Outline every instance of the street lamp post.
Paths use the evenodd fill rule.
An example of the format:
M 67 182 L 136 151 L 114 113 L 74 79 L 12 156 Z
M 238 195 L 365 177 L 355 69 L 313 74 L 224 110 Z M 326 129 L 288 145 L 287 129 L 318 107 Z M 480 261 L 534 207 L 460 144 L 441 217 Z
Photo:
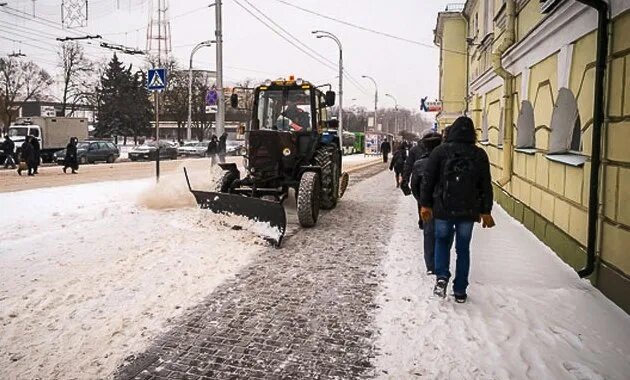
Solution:
M 338 88 L 339 96 L 339 113 L 338 117 L 339 121 L 338 128 L 338 135 L 339 139 L 340 149 L 343 153 L 343 49 L 342 45 L 340 41 L 335 35 L 331 33 L 326 31 L 317 30 L 312 32 L 318 38 L 327 38 L 331 39 L 337 43 L 339 50 L 339 90 Z
M 193 65 L 193 57 L 196 51 L 203 47 L 210 47 L 212 42 L 212 41 L 208 40 L 200 43 L 195 46 L 192 51 L 190 55 L 189 66 L 189 72 L 188 95 L 188 109 L 187 132 L 187 140 L 192 140 L 192 132 L 191 128 L 192 122 L 192 93 L 193 71 L 192 69 Z
M 362 79 L 363 78 L 371 80 L 375 87 L 374 109 L 374 129 L 376 132 L 377 128 L 377 115 L 378 95 L 378 87 L 376 81 L 371 77 L 367 75 L 362 75 Z M 367 125 L 366 127 L 366 133 L 367 131 Z
M 215 8 L 216 30 L 215 28 L 216 51 L 216 68 L 217 74 L 216 83 L 218 99 L 217 98 L 218 106 L 216 120 L 216 131 L 218 136 L 222 135 L 224 131 L 225 117 L 225 98 L 223 86 L 223 52 L 222 45 L 223 47 L 222 34 L 222 0 L 216 0 L 214 4 Z
M 395 105 L 395 125 L 394 129 L 396 134 L 398 134 L 399 130 L 398 125 L 398 103 L 396 98 L 392 95 L 388 93 L 384 95 L 393 100 Z
M 377 131 L 377 124 L 378 126 L 377 117 L 378 94 L 378 87 L 376 81 L 371 77 L 366 75 L 362 75 L 362 79 L 363 78 L 371 80 L 375 87 L 374 108 L 374 131 Z M 367 141 L 367 124 L 365 129 L 364 136 L 365 141 Z M 364 155 L 365 153 L 365 147 L 364 149 Z

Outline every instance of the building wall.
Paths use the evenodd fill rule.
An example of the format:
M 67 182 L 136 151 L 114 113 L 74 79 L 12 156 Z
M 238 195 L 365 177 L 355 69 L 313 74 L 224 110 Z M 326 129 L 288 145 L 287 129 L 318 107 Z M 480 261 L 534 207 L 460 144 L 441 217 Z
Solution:
M 495 186 L 498 202 L 556 252 L 563 260 L 576 269 L 581 269 L 586 263 L 587 217 L 588 207 L 596 42 L 596 13 L 575 1 L 566 1 L 549 15 L 540 14 L 538 1 L 517 1 L 516 44 L 504 54 L 503 62 L 514 76 L 513 82 L 514 128 L 524 99 L 532 103 L 534 113 L 535 149 L 513 150 L 512 180 L 504 187 Z M 607 78 L 607 122 L 604 128 L 604 161 L 602 165 L 601 210 L 597 270 L 589 279 L 621 307 L 630 313 L 630 228 L 630 151 L 627 147 L 630 137 L 630 38 L 630 0 L 612 1 L 611 49 Z M 502 114 L 504 107 L 503 80 L 495 75 L 482 58 L 503 39 L 501 15 L 504 1 L 468 1 L 465 12 L 469 15 L 487 15 L 485 8 L 490 4 L 495 22 L 490 48 L 477 37 L 477 46 L 470 47 L 469 72 L 469 114 L 475 123 L 480 137 L 488 135 L 480 144 L 489 156 L 493 179 L 499 179 L 503 170 Z M 574 98 L 578 113 L 581 136 L 581 151 L 571 151 L 563 156 L 548 156 L 553 135 L 559 132 L 552 127 L 552 114 L 558 106 L 558 95 L 561 88 L 568 89 Z M 474 29 L 470 22 L 467 27 L 469 35 Z M 579 164 L 572 161 L 576 157 L 584 162 Z M 519 131 L 515 127 L 514 140 Z M 560 157 L 562 162 L 553 161 Z
M 442 12 L 439 17 L 440 26 L 441 33 L 438 39 L 440 48 L 441 59 L 440 76 L 440 99 L 442 103 L 442 111 L 437 118 L 441 128 L 453 122 L 456 118 L 464 113 L 466 106 L 465 98 L 466 94 L 466 23 L 460 13 L 456 12 Z

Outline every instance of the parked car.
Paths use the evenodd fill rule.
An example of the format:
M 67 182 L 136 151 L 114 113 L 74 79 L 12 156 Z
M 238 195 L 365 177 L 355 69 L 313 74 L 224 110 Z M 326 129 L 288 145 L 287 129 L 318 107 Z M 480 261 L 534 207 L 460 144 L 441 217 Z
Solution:
M 226 154 L 228 155 L 232 155 L 236 156 L 241 155 L 245 155 L 246 153 L 245 143 L 244 140 L 230 140 L 226 142 Z
M 158 146 L 155 141 L 149 141 L 129 151 L 128 156 L 131 161 L 144 160 L 155 160 L 157 156 L 156 152 Z M 169 142 L 165 141 L 159 141 L 160 159 L 177 159 L 178 152 L 177 147 L 173 144 Z
M 208 142 L 187 142 L 178 148 L 178 154 L 182 156 L 196 156 L 203 157 L 207 156 L 207 150 Z
M 114 163 L 120 156 L 120 152 L 118 148 L 114 143 L 107 141 L 101 141 L 90 140 L 77 143 L 77 154 L 79 163 L 82 164 L 93 163 L 99 161 L 104 161 L 108 163 Z M 64 164 L 66 149 L 65 149 L 54 152 L 53 156 L 55 162 L 60 165 Z

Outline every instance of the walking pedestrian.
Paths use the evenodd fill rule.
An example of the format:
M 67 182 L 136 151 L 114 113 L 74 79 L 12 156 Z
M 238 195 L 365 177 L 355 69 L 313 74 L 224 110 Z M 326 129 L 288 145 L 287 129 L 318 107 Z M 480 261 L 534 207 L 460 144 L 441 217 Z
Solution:
M 401 175 L 407 155 L 406 150 L 399 146 L 393 155 L 389 168 L 390 171 L 394 170 L 396 182 L 396 188 L 400 188 L 400 183 Z
M 70 168 L 72 169 L 72 174 L 76 174 L 79 166 L 77 154 L 77 139 L 74 137 L 72 137 L 67 145 L 65 154 L 63 172 L 66 173 L 67 169 Z
M 386 139 L 381 143 L 380 148 L 381 152 L 383 156 L 383 162 L 386 163 L 388 162 L 388 155 L 391 150 L 391 145 L 387 139 Z
M 410 182 L 411 182 L 411 191 L 417 203 L 418 215 L 418 223 L 419 227 L 423 232 L 423 247 L 426 272 L 429 276 L 435 274 L 435 238 L 434 219 L 424 222 L 421 217 L 421 195 L 422 181 L 430 153 L 442 142 L 442 136 L 438 133 L 433 132 L 427 134 L 418 142 L 424 146 L 424 150 L 422 156 L 417 159 L 413 165 Z
M 219 137 L 218 144 L 218 150 L 219 162 L 224 163 L 225 163 L 225 159 L 227 146 L 227 132 L 224 131 L 222 135 Z
M 20 157 L 20 163 L 17 170 L 18 174 L 21 176 L 23 170 L 28 169 L 28 176 L 33 176 L 34 160 L 35 156 L 34 153 L 34 149 L 31 143 L 31 136 L 27 136 L 25 140 L 21 146 Z
M 216 135 L 212 135 L 211 139 L 208 145 L 206 153 L 211 159 L 211 165 L 214 166 L 217 162 L 218 142 Z
M 405 162 L 402 174 L 401 189 L 405 195 L 409 195 L 412 193 L 409 186 L 410 180 L 415 162 L 425 155 L 426 151 L 425 145 L 421 141 L 414 146 L 410 148 Z M 422 134 L 424 138 L 433 134 L 433 131 L 430 130 Z
M 2 145 L 2 150 L 5 156 L 4 168 L 7 169 L 10 165 L 12 170 L 16 168 L 16 164 L 13 156 L 14 154 L 15 144 L 8 135 L 5 135 L 5 139 Z
M 461 303 L 466 302 L 470 262 L 470 246 L 474 223 L 481 221 L 484 228 L 495 226 L 491 213 L 493 199 L 489 161 L 486 152 L 475 145 L 476 136 L 473 122 L 470 118 L 463 116 L 457 119 L 450 128 L 446 142 L 433 150 L 428 159 L 422 180 L 421 195 L 421 216 L 424 223 L 434 218 L 435 238 L 435 264 L 436 284 L 434 288 L 434 294 L 441 297 L 446 297 L 446 290 L 451 274 L 449 267 L 452 239 L 455 239 L 457 256 L 453 292 L 456 302 Z
M 33 170 L 33 174 L 38 174 L 38 169 L 41 159 L 41 150 L 39 141 L 35 136 L 31 136 L 30 142 L 33 147 L 33 160 L 32 164 Z

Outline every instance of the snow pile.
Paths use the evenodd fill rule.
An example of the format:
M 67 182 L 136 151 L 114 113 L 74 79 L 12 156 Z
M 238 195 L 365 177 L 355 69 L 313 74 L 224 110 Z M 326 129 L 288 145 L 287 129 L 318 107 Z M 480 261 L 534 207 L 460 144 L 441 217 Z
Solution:
M 231 277 L 269 246 L 264 240 L 248 230 L 226 228 L 225 224 L 233 223 L 231 218 L 212 214 L 194 207 L 166 210 L 155 210 L 137 206 L 136 202 L 140 194 L 152 187 L 152 180 L 136 180 L 61 187 L 0 194 L 3 213 L 0 226 L 5 232 L 0 248 L 0 377 L 9 379 L 56 378 L 73 378 L 90 379 L 107 377 L 126 356 L 144 349 L 184 310 L 201 302 L 220 284 Z M 185 184 L 182 173 L 179 178 Z
M 397 207 L 395 225 L 399 227 L 392 237 L 383 269 L 386 278 L 377 301 L 380 307 L 375 319 L 380 333 L 376 343 L 380 353 L 375 362 L 377 376 L 384 379 L 400 379 L 416 377 L 438 379 L 627 379 L 630 372 L 630 317 L 585 280 L 580 279 L 575 272 L 523 227 L 498 207 L 493 211 L 498 226 L 490 231 L 475 227 L 472 246 L 469 296 L 467 304 L 456 304 L 450 296 L 444 300 L 434 297 L 432 293 L 435 277 L 426 275 L 422 255 L 422 236 L 416 225 L 417 215 L 410 199 L 404 199 Z M 453 251 L 451 268 L 454 272 L 456 255 Z

